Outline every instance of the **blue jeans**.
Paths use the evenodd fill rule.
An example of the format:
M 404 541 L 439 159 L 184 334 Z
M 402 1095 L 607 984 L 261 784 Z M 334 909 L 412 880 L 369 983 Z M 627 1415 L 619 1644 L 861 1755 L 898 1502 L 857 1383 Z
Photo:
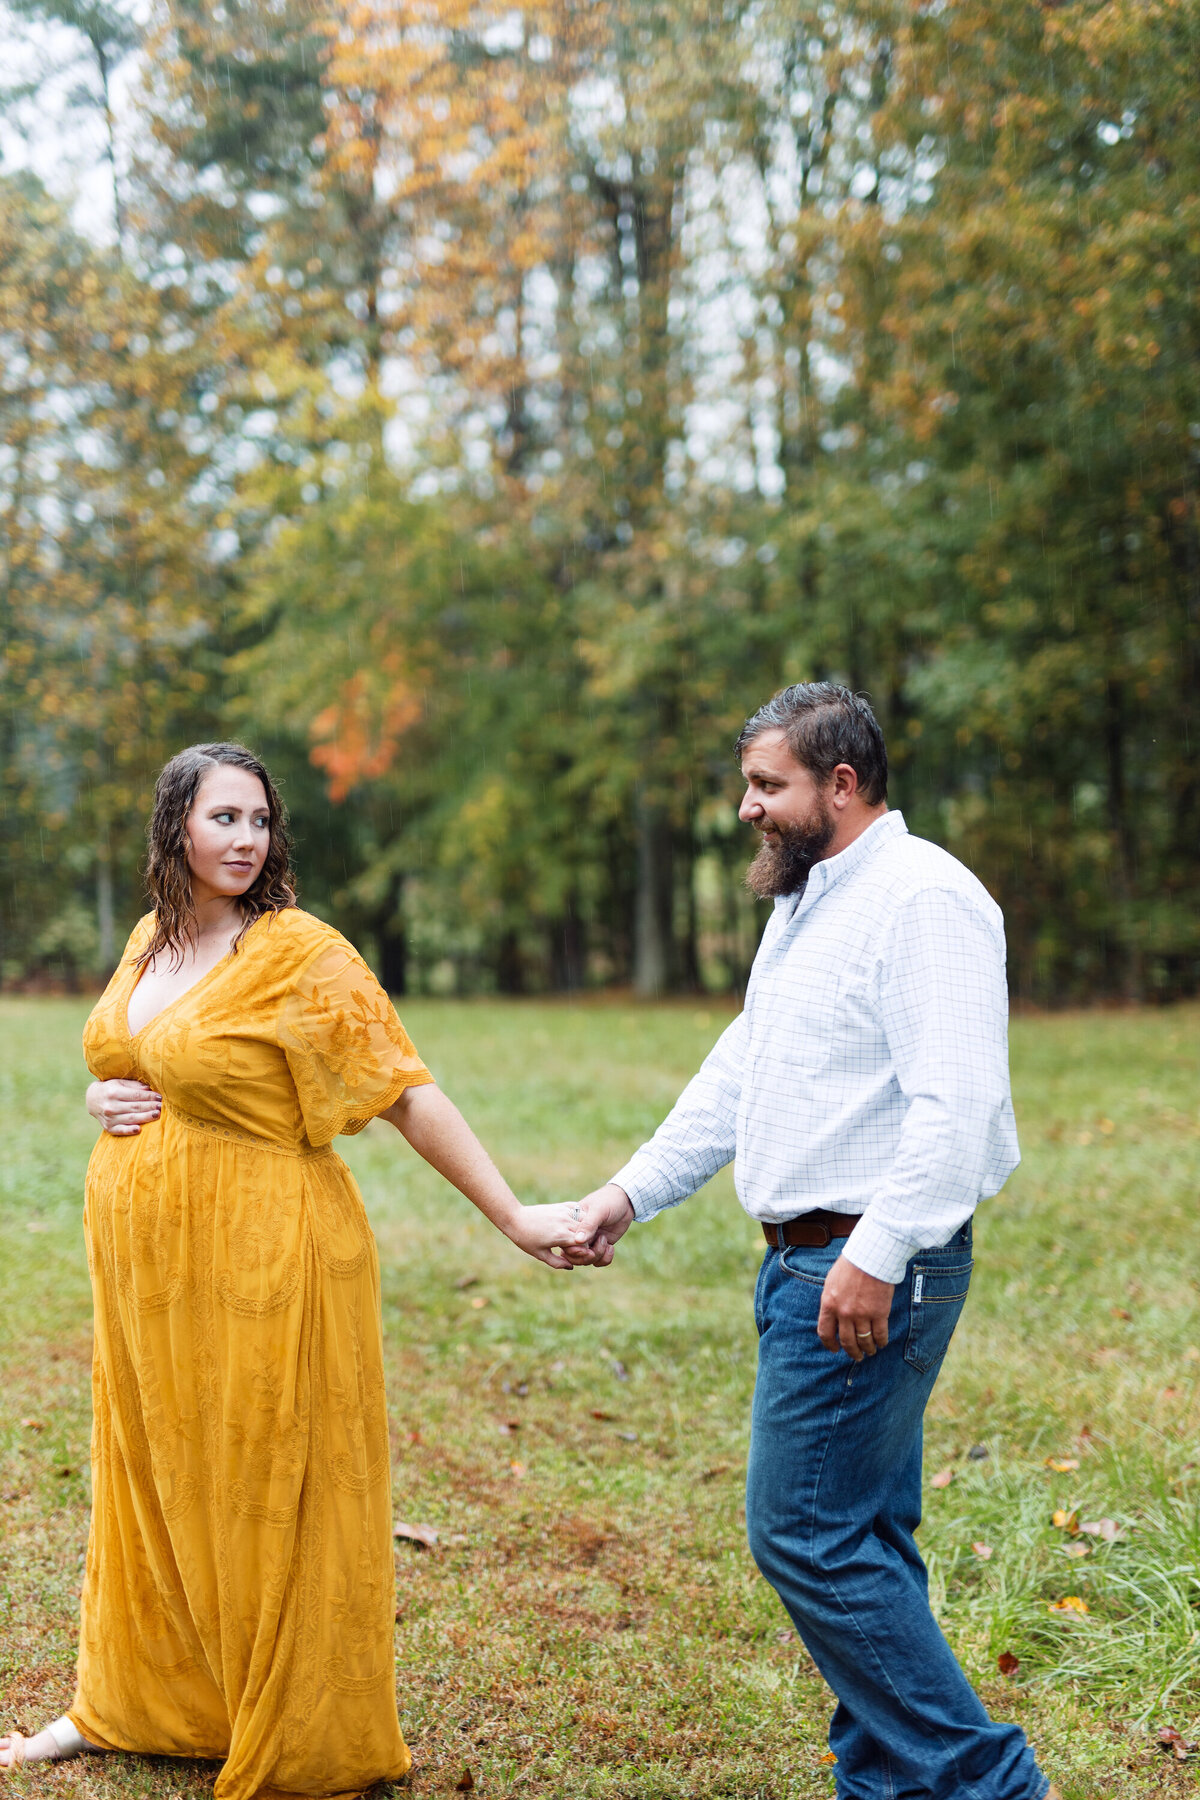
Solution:
M 754 1299 L 760 1342 L 748 1471 L 747 1526 L 752 1553 L 838 1701 L 828 1737 L 836 1762 L 837 1800 L 1043 1800 L 1048 1786 L 1019 1727 L 991 1721 L 952 1653 L 927 1604 L 927 1574 L 913 1537 L 921 1516 L 922 1421 L 927 1402 L 965 1299 L 972 1265 L 969 1224 L 944 1248 L 917 1253 L 894 1291 L 887 1348 L 855 1365 L 842 1353 L 831 1355 L 815 1336 L 822 1285 L 842 1246 L 767 1251 Z

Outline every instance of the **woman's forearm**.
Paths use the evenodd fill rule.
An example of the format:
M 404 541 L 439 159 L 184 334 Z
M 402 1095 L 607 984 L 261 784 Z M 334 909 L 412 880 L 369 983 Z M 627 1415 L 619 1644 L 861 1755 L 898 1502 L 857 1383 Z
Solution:
M 415 1151 L 476 1206 L 500 1230 L 508 1236 L 522 1213 L 521 1205 L 485 1149 L 452 1101 L 434 1083 L 409 1087 L 382 1116 L 394 1124 Z

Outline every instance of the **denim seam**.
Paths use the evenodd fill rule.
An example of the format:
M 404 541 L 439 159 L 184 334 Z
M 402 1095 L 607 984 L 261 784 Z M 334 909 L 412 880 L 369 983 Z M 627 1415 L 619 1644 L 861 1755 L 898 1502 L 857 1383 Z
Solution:
M 869 1654 L 883 1681 L 905 1712 L 915 1719 L 916 1715 L 897 1689 L 877 1656 L 874 1647 L 848 1608 L 834 1583 L 822 1570 L 821 1578 L 836 1606 Z M 816 1474 L 812 1494 L 812 1504 L 808 1527 L 809 1537 L 807 1546 L 810 1566 L 820 1568 L 815 1552 L 815 1513 L 820 1480 L 845 1404 L 844 1395 L 828 1434 Z M 964 1781 L 960 1772 L 958 1755 L 938 1732 L 938 1740 L 947 1754 L 963 1793 L 963 1800 L 988 1800 L 978 1788 Z

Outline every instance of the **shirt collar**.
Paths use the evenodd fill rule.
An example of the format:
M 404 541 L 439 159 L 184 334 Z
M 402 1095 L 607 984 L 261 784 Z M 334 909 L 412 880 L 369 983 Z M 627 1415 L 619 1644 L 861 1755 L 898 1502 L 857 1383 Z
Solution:
M 796 908 L 797 912 L 808 907 L 846 877 L 872 859 L 886 843 L 907 833 L 907 826 L 901 811 L 888 811 L 875 821 L 845 849 L 834 856 L 818 861 L 811 871 L 797 906 L 795 896 L 788 896 L 782 903 Z

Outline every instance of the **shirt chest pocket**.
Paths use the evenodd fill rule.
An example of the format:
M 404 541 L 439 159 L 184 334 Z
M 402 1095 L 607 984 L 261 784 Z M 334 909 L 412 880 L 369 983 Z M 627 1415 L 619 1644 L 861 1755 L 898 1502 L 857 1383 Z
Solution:
M 763 1057 L 784 1069 L 816 1075 L 837 1061 L 846 1031 L 845 980 L 837 971 L 817 970 L 798 960 L 793 964 L 784 964 L 756 1009 L 755 1026 Z

